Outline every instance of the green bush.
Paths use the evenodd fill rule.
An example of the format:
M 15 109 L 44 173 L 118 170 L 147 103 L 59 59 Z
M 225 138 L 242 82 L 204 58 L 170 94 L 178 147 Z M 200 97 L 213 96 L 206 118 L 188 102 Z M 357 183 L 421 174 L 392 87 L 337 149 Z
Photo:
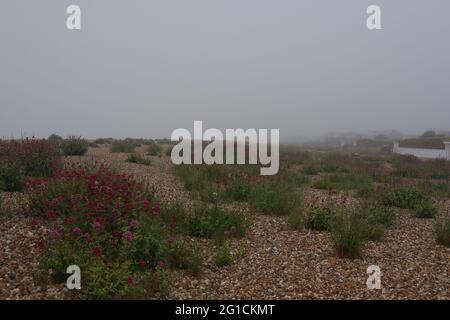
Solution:
M 314 185 L 317 189 L 338 190 L 356 190 L 360 196 L 368 195 L 373 192 L 373 181 L 369 176 L 353 174 L 334 174 L 323 178 L 315 183 Z
M 294 189 L 284 183 L 276 181 L 270 181 L 261 183 L 252 189 L 250 196 L 250 202 L 253 208 L 254 208 L 259 212 L 263 214 L 290 215 L 293 211 L 300 210 L 300 206 L 299 195 L 297 195 Z
M 433 206 L 429 200 L 423 200 L 419 202 L 415 204 L 415 205 L 412 209 L 412 215 L 417 218 L 432 218 L 436 215 L 437 211 L 437 209 Z
M 314 167 L 305 167 L 302 169 L 302 173 L 308 175 L 316 175 L 320 172 L 320 168 Z
M 248 201 L 250 195 L 251 189 L 250 185 L 245 181 L 239 179 L 235 179 L 227 186 L 226 191 L 226 193 L 229 198 L 235 201 Z
M 52 134 L 48 137 L 48 141 L 54 143 L 61 143 L 63 139 L 62 137 L 56 134 Z
M 86 153 L 88 149 L 86 141 L 78 137 L 77 137 L 72 136 L 62 141 L 61 145 L 61 149 L 62 149 L 64 155 L 69 156 L 82 156 Z
M 171 157 L 171 153 L 172 153 L 173 146 L 170 146 L 166 148 L 165 153 L 166 156 Z
M 186 269 L 190 271 L 194 275 L 198 275 L 200 272 L 203 259 L 195 248 L 189 249 L 184 241 L 175 241 L 169 245 L 166 258 L 166 261 L 171 268 L 178 269 Z
M 301 213 L 300 211 L 293 211 L 289 214 L 288 221 L 288 226 L 293 230 L 302 230 L 304 226 L 305 223 L 304 218 Z
M 23 185 L 25 178 L 24 170 L 20 166 L 12 164 L 8 161 L 0 160 L 0 191 L 14 192 L 21 191 L 23 187 Z
M 305 222 L 305 228 L 309 229 L 321 231 L 328 231 L 331 227 L 336 218 L 336 216 L 332 209 L 328 206 L 318 206 L 313 208 L 307 216 Z
M 331 230 L 331 238 L 334 249 L 337 256 L 345 258 L 358 258 L 361 254 L 367 236 L 366 231 L 367 230 L 364 224 L 364 220 L 357 214 L 351 212 L 348 214 L 340 214 L 332 225 Z
M 448 217 L 444 217 L 446 218 L 437 219 L 436 224 L 436 239 L 438 243 L 444 246 L 449 247 L 450 247 L 450 218 Z
M 389 191 L 384 194 L 383 201 L 385 205 L 394 206 L 401 208 L 412 209 L 418 204 L 426 200 L 426 196 L 422 190 L 417 187 L 413 186 L 400 186 Z
M 244 216 L 230 211 L 225 211 L 217 207 L 213 207 L 209 208 L 205 206 L 196 208 L 186 215 L 183 221 L 183 230 L 186 235 L 204 238 L 222 238 L 226 233 L 230 236 L 236 236 L 240 237 L 245 234 L 247 227 L 247 222 Z
M 369 224 L 380 224 L 386 227 L 392 227 L 394 223 L 396 215 L 394 210 L 390 207 L 385 206 L 379 203 L 369 203 L 364 205 L 362 210 L 363 214 L 368 220 Z
M 113 153 L 131 153 L 133 152 L 135 148 L 140 147 L 141 143 L 133 139 L 126 139 L 124 140 L 115 140 L 112 142 L 110 151 Z
M 220 246 L 216 255 L 214 258 L 214 262 L 218 267 L 228 266 L 233 264 L 233 257 L 227 244 L 225 243 Z
M 222 193 L 220 189 L 212 187 L 207 187 L 209 188 L 205 188 L 200 191 L 200 198 L 201 200 L 206 202 L 215 204 L 218 203 Z
M 151 165 L 151 160 L 149 159 L 144 158 L 143 156 L 136 152 L 133 152 L 129 154 L 127 159 L 126 160 L 127 162 L 139 164 L 147 166 Z
M 148 155 L 153 156 L 160 156 L 162 151 L 161 146 L 158 144 L 154 143 L 150 145 L 149 146 L 148 151 Z
M 112 138 L 99 138 L 94 140 L 94 143 L 99 145 L 104 144 L 108 144 L 112 143 L 114 139 Z

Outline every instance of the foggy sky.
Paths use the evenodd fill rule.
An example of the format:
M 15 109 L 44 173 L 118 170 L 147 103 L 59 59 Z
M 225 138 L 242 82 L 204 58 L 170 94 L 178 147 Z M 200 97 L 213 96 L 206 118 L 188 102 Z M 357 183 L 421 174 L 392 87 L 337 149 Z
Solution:
M 393 129 L 409 133 L 418 133 L 431 128 L 450 129 L 450 2 L 446 0 L 341 0 L 94 0 L 2 0 L 0 4 L 0 136 L 19 136 L 23 133 L 45 137 L 52 133 L 63 135 L 75 134 L 90 138 L 101 137 L 168 137 L 175 128 L 192 128 L 194 120 L 203 120 L 205 128 L 279 128 L 281 138 L 305 138 L 333 131 L 361 131 Z M 82 31 L 69 31 L 66 27 L 66 7 L 71 4 L 80 5 L 82 12 Z M 382 31 L 369 31 L 366 27 L 366 8 L 371 4 L 378 4 L 382 10 Z

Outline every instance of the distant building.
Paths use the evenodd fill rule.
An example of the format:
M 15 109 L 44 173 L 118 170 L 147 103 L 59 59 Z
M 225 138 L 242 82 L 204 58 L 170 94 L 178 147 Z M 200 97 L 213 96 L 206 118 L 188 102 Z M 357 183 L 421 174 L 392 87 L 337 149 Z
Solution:
M 419 158 L 432 159 L 443 159 L 450 160 L 450 142 L 443 142 L 444 146 L 444 149 L 428 148 L 401 147 L 400 146 L 398 141 L 394 142 L 393 153 L 404 155 L 411 155 L 415 156 Z

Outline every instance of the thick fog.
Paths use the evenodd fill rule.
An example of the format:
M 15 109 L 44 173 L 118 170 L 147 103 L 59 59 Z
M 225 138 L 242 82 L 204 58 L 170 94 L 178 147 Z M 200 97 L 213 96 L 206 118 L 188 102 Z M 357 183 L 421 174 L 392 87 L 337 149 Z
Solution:
M 0 4 L 0 136 L 6 137 L 24 134 L 45 137 L 52 133 L 81 135 L 88 138 L 103 137 L 168 137 L 175 128 L 192 128 L 194 120 L 202 120 L 206 128 L 279 128 L 281 138 L 300 139 L 341 131 L 396 130 L 407 133 L 420 133 L 427 129 L 450 129 L 450 2 L 446 0 L 341 0 L 281 0 L 39 0 L 2 0 Z M 66 9 L 71 3 L 81 7 L 81 30 L 68 30 L 66 26 Z M 367 7 L 372 4 L 380 5 L 382 30 L 367 30 Z

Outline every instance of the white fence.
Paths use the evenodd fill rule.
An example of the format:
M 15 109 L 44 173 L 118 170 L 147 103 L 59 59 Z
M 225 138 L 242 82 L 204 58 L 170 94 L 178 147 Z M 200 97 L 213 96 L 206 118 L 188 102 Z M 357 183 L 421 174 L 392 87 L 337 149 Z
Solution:
M 443 159 L 450 160 L 450 142 L 444 142 L 445 149 L 436 149 L 414 148 L 408 148 L 400 147 L 398 142 L 394 142 L 393 152 L 397 154 L 408 155 L 413 155 L 419 158 L 434 159 Z

